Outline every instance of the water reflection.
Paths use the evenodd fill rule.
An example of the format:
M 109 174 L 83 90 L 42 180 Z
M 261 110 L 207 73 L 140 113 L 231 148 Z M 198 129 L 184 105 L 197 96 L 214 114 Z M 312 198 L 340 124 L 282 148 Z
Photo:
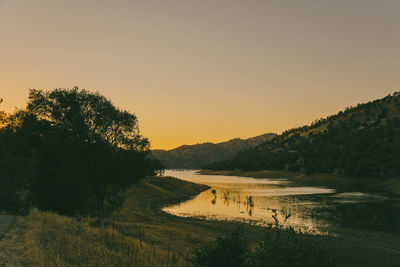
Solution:
M 237 220 L 260 225 L 272 225 L 278 222 L 303 231 L 319 233 L 328 231 L 330 226 L 342 226 L 375 228 L 398 232 L 400 225 L 400 207 L 393 204 L 398 202 L 378 196 L 369 195 L 358 192 L 336 194 L 334 189 L 315 187 L 292 187 L 285 179 L 259 179 L 229 176 L 199 175 L 192 171 L 166 171 L 166 175 L 173 176 L 185 180 L 210 185 L 211 189 L 201 193 L 193 199 L 176 205 L 164 208 L 166 212 L 180 216 L 189 217 L 196 217 L 215 220 Z

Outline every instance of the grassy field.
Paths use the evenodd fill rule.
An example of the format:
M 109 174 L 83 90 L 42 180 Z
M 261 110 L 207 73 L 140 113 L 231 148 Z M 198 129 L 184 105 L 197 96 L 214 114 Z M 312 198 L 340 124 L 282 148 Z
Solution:
M 100 232 L 94 218 L 71 218 L 51 213 L 32 210 L 29 215 L 18 217 L 17 221 L 12 229 L 0 243 L 0 266 L 28 266 L 191 266 L 190 259 L 194 248 L 204 245 L 208 242 L 231 231 L 237 227 L 239 223 L 225 222 L 205 221 L 194 219 L 177 217 L 166 214 L 159 209 L 163 206 L 189 199 L 208 187 L 170 178 L 150 178 L 142 181 L 127 191 L 127 201 L 118 215 L 114 219 L 108 218 L 105 233 Z M 341 235 L 335 236 L 303 236 L 320 245 L 342 266 L 397 266 L 400 261 L 400 238 L 399 234 L 379 233 L 373 234 L 359 230 L 349 229 Z M 244 225 L 242 229 L 250 241 L 255 241 L 266 232 L 267 228 Z
M 127 200 L 124 206 L 114 219 L 108 217 L 106 230 L 103 234 L 97 227 L 96 219 L 90 218 L 71 218 L 53 213 L 33 210 L 26 216 L 20 216 L 12 229 L 0 243 L 0 266 L 42 266 L 189 266 L 193 248 L 204 244 L 222 234 L 234 229 L 237 225 L 226 223 L 217 223 L 179 218 L 167 215 L 159 209 L 165 205 L 177 203 L 190 198 L 207 189 L 207 186 L 195 184 L 172 178 L 150 178 L 142 181 L 127 191 Z

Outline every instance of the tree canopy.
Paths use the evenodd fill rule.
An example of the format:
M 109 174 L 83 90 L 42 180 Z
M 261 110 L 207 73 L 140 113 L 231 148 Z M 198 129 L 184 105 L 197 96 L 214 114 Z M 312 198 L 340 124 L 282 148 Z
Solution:
M 28 166 L 24 169 L 29 173 L 24 176 L 24 188 L 28 192 L 26 196 L 30 203 L 42 209 L 52 210 L 69 215 L 84 213 L 97 213 L 102 226 L 106 215 L 122 206 L 124 189 L 144 177 L 154 175 L 161 166 L 150 154 L 149 141 L 140 134 L 137 117 L 132 113 L 118 109 L 111 101 L 102 95 L 75 87 L 71 89 L 57 89 L 49 91 L 30 89 L 29 94 L 29 99 L 26 110 L 21 110 L 9 116 L 9 123 L 3 128 L 2 138 L 7 138 L 16 144 L 10 151 L 18 155 L 23 155 Z
M 44 120 L 51 125 L 62 129 L 68 132 L 73 137 L 88 143 L 98 143 L 102 142 L 114 147 L 137 150 L 149 150 L 149 141 L 140 135 L 137 117 L 127 111 L 123 111 L 115 107 L 110 100 L 98 93 L 94 93 L 74 87 L 72 90 L 61 89 L 57 89 L 50 91 L 45 91 L 32 89 L 29 93 L 29 101 L 27 107 L 28 112 L 32 113 L 40 120 Z

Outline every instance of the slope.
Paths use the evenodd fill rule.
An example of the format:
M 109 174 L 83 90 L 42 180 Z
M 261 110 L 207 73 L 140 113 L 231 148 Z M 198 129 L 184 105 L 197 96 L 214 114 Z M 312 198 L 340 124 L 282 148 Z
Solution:
M 301 171 L 308 174 L 315 173 L 333 173 L 341 175 L 387 177 L 400 176 L 400 117 L 400 93 L 396 92 L 381 99 L 347 108 L 335 115 L 320 119 L 310 125 L 289 130 L 276 137 L 257 146 L 238 153 L 233 157 L 227 160 L 215 162 L 206 166 L 205 169 L 216 170 L 231 170 L 235 169 L 246 170 L 260 170 L 264 169 L 275 170 Z

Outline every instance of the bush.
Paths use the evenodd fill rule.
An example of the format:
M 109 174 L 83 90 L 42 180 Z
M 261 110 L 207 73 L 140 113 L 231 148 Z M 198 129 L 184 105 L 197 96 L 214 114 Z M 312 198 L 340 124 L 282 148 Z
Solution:
M 297 233 L 292 229 L 284 229 L 280 226 L 273 228 L 269 228 L 263 238 L 262 238 L 251 247 L 246 238 L 240 230 L 236 230 L 223 238 L 218 238 L 213 242 L 202 248 L 195 251 L 195 256 L 193 260 L 195 266 L 209 267 L 220 266 L 245 267 L 258 267 L 281 266 L 289 267 L 296 266 L 335 266 L 335 264 L 319 246 L 313 243 L 302 234 Z
M 209 267 L 237 267 L 244 266 L 248 249 L 248 242 L 239 229 L 238 229 L 228 234 L 225 238 L 217 238 L 215 241 L 208 244 L 206 246 L 195 251 L 195 255 L 193 259 L 194 266 Z
M 283 230 L 278 228 L 270 228 L 267 232 L 265 236 L 258 242 L 254 250 L 247 256 L 247 266 L 261 267 L 274 266 L 334 266 L 333 262 L 319 246 L 313 243 L 303 235 L 297 233 L 292 229 L 287 229 Z
M 288 167 L 288 171 L 292 172 L 296 172 L 300 171 L 300 166 L 297 164 L 290 164 Z

